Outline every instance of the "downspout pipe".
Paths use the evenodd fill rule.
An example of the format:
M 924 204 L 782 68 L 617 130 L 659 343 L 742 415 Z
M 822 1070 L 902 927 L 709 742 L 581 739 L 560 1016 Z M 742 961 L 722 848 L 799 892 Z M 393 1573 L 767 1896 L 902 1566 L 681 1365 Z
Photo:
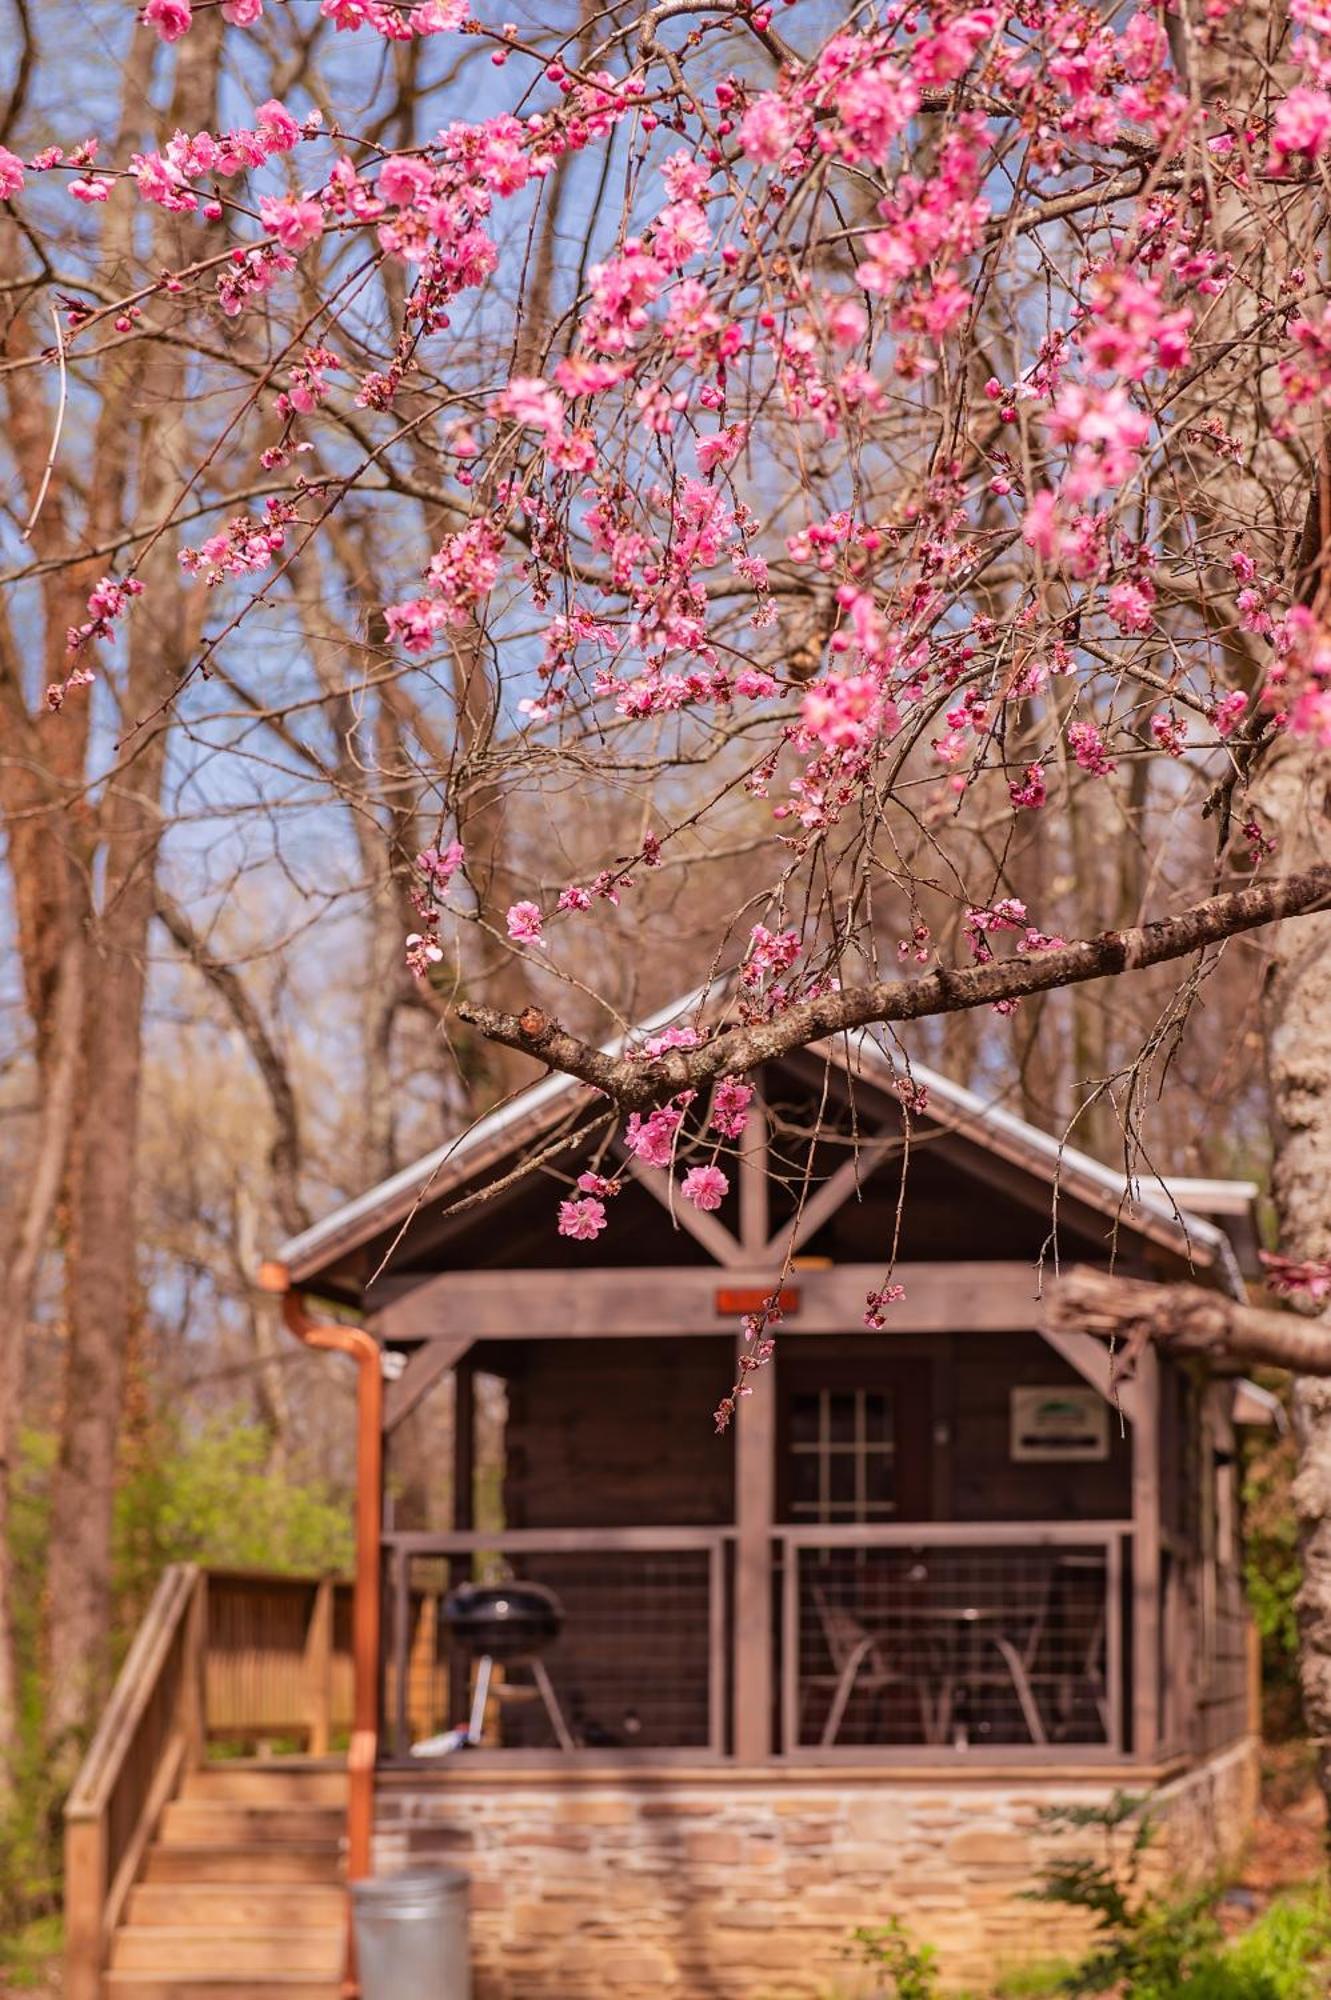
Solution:
M 260 1289 L 281 1298 L 284 1321 L 290 1332 L 308 1348 L 345 1354 L 357 1363 L 356 1550 L 353 1603 L 353 1723 L 348 1759 L 347 1874 L 351 1882 L 370 1876 L 375 1774 L 379 1726 L 378 1707 L 380 1660 L 380 1558 L 382 1519 L 383 1391 L 382 1355 L 377 1342 L 363 1329 L 333 1321 L 315 1321 L 307 1312 L 302 1292 L 293 1288 L 286 1266 L 268 1261 L 257 1274 Z M 354 1964 L 348 1981 L 354 1992 Z

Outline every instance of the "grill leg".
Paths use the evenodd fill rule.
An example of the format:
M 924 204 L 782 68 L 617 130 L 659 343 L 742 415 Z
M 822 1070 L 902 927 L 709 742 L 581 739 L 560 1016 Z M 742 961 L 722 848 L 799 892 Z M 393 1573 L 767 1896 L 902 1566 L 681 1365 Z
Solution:
M 478 1661 L 477 1675 L 468 1728 L 468 1736 L 473 1746 L 481 1742 L 492 1674 L 492 1657 L 484 1654 Z
M 565 1721 L 546 1667 L 541 1658 L 534 1658 L 530 1663 L 530 1669 L 541 1695 L 549 1719 L 561 1751 L 572 1752 L 576 1747 Z

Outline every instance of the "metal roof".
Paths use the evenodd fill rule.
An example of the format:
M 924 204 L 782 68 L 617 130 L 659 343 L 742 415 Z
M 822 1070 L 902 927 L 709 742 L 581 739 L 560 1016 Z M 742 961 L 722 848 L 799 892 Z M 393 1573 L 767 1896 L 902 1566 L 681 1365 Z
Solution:
M 1217 1265 L 1230 1291 L 1243 1298 L 1243 1281 L 1226 1232 L 1195 1210 L 1238 1215 L 1248 1209 L 1258 1190 L 1253 1182 L 1127 1176 L 922 1063 L 911 1060 L 909 1074 L 928 1093 L 927 1117 L 1032 1170 L 1055 1187 L 1169 1246 L 1181 1255 Z M 441 1197 L 478 1169 L 482 1159 L 510 1150 L 554 1123 L 564 1099 L 578 1093 L 593 1096 L 579 1081 L 559 1072 L 531 1086 L 469 1128 L 284 1243 L 276 1253 L 297 1282 L 409 1216 L 423 1200 Z M 843 1067 L 852 1067 L 880 1088 L 902 1081 L 902 1073 L 867 1032 L 817 1045 L 818 1052 Z M 703 987 L 682 997 L 605 1046 L 604 1053 L 618 1055 L 631 1039 L 651 1036 L 700 1008 L 714 988 Z M 848 1045 L 856 1061 L 847 1063 Z

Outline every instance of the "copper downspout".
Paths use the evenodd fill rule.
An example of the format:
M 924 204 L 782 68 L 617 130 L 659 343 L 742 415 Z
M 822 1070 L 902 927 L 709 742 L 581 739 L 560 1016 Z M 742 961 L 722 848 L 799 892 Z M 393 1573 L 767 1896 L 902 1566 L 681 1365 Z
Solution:
M 378 1695 L 380 1660 L 380 1556 L 382 1517 L 383 1372 L 379 1344 L 363 1329 L 335 1322 L 316 1322 L 308 1316 L 301 1293 L 291 1288 L 289 1272 L 282 1264 L 264 1263 L 258 1275 L 259 1288 L 281 1296 L 285 1323 L 294 1336 L 312 1349 L 337 1351 L 357 1362 L 356 1555 L 353 1602 L 353 1723 L 348 1758 L 347 1873 L 351 1882 L 371 1874 L 374 1784 L 378 1737 Z M 347 1991 L 356 1992 L 354 1957 L 349 1942 Z

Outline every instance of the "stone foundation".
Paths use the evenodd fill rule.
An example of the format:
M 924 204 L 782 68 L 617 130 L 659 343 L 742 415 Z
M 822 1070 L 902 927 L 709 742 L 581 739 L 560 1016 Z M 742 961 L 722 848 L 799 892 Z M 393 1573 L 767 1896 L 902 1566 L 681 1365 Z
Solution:
M 622 1775 L 458 1772 L 432 1779 L 384 1774 L 377 1795 L 376 1868 L 384 1873 L 439 1860 L 459 1864 L 472 1876 L 472 1926 L 477 2000 L 850 2000 L 874 1989 L 845 1954 L 852 1930 L 899 1916 L 915 1940 L 936 1946 L 947 1982 L 983 1992 L 997 1971 L 1066 1954 L 1084 1939 L 1075 1915 L 1024 1900 L 1045 1861 L 1077 1844 L 1040 1824 L 1042 1808 L 1106 1803 L 1116 1789 L 1150 1793 L 1160 1826 L 1156 1874 L 1196 1878 L 1232 1866 L 1242 1848 L 1256 1800 L 1257 1745 L 1246 1741 L 1161 1784 L 1156 1772 L 804 1772 L 668 1771 Z

